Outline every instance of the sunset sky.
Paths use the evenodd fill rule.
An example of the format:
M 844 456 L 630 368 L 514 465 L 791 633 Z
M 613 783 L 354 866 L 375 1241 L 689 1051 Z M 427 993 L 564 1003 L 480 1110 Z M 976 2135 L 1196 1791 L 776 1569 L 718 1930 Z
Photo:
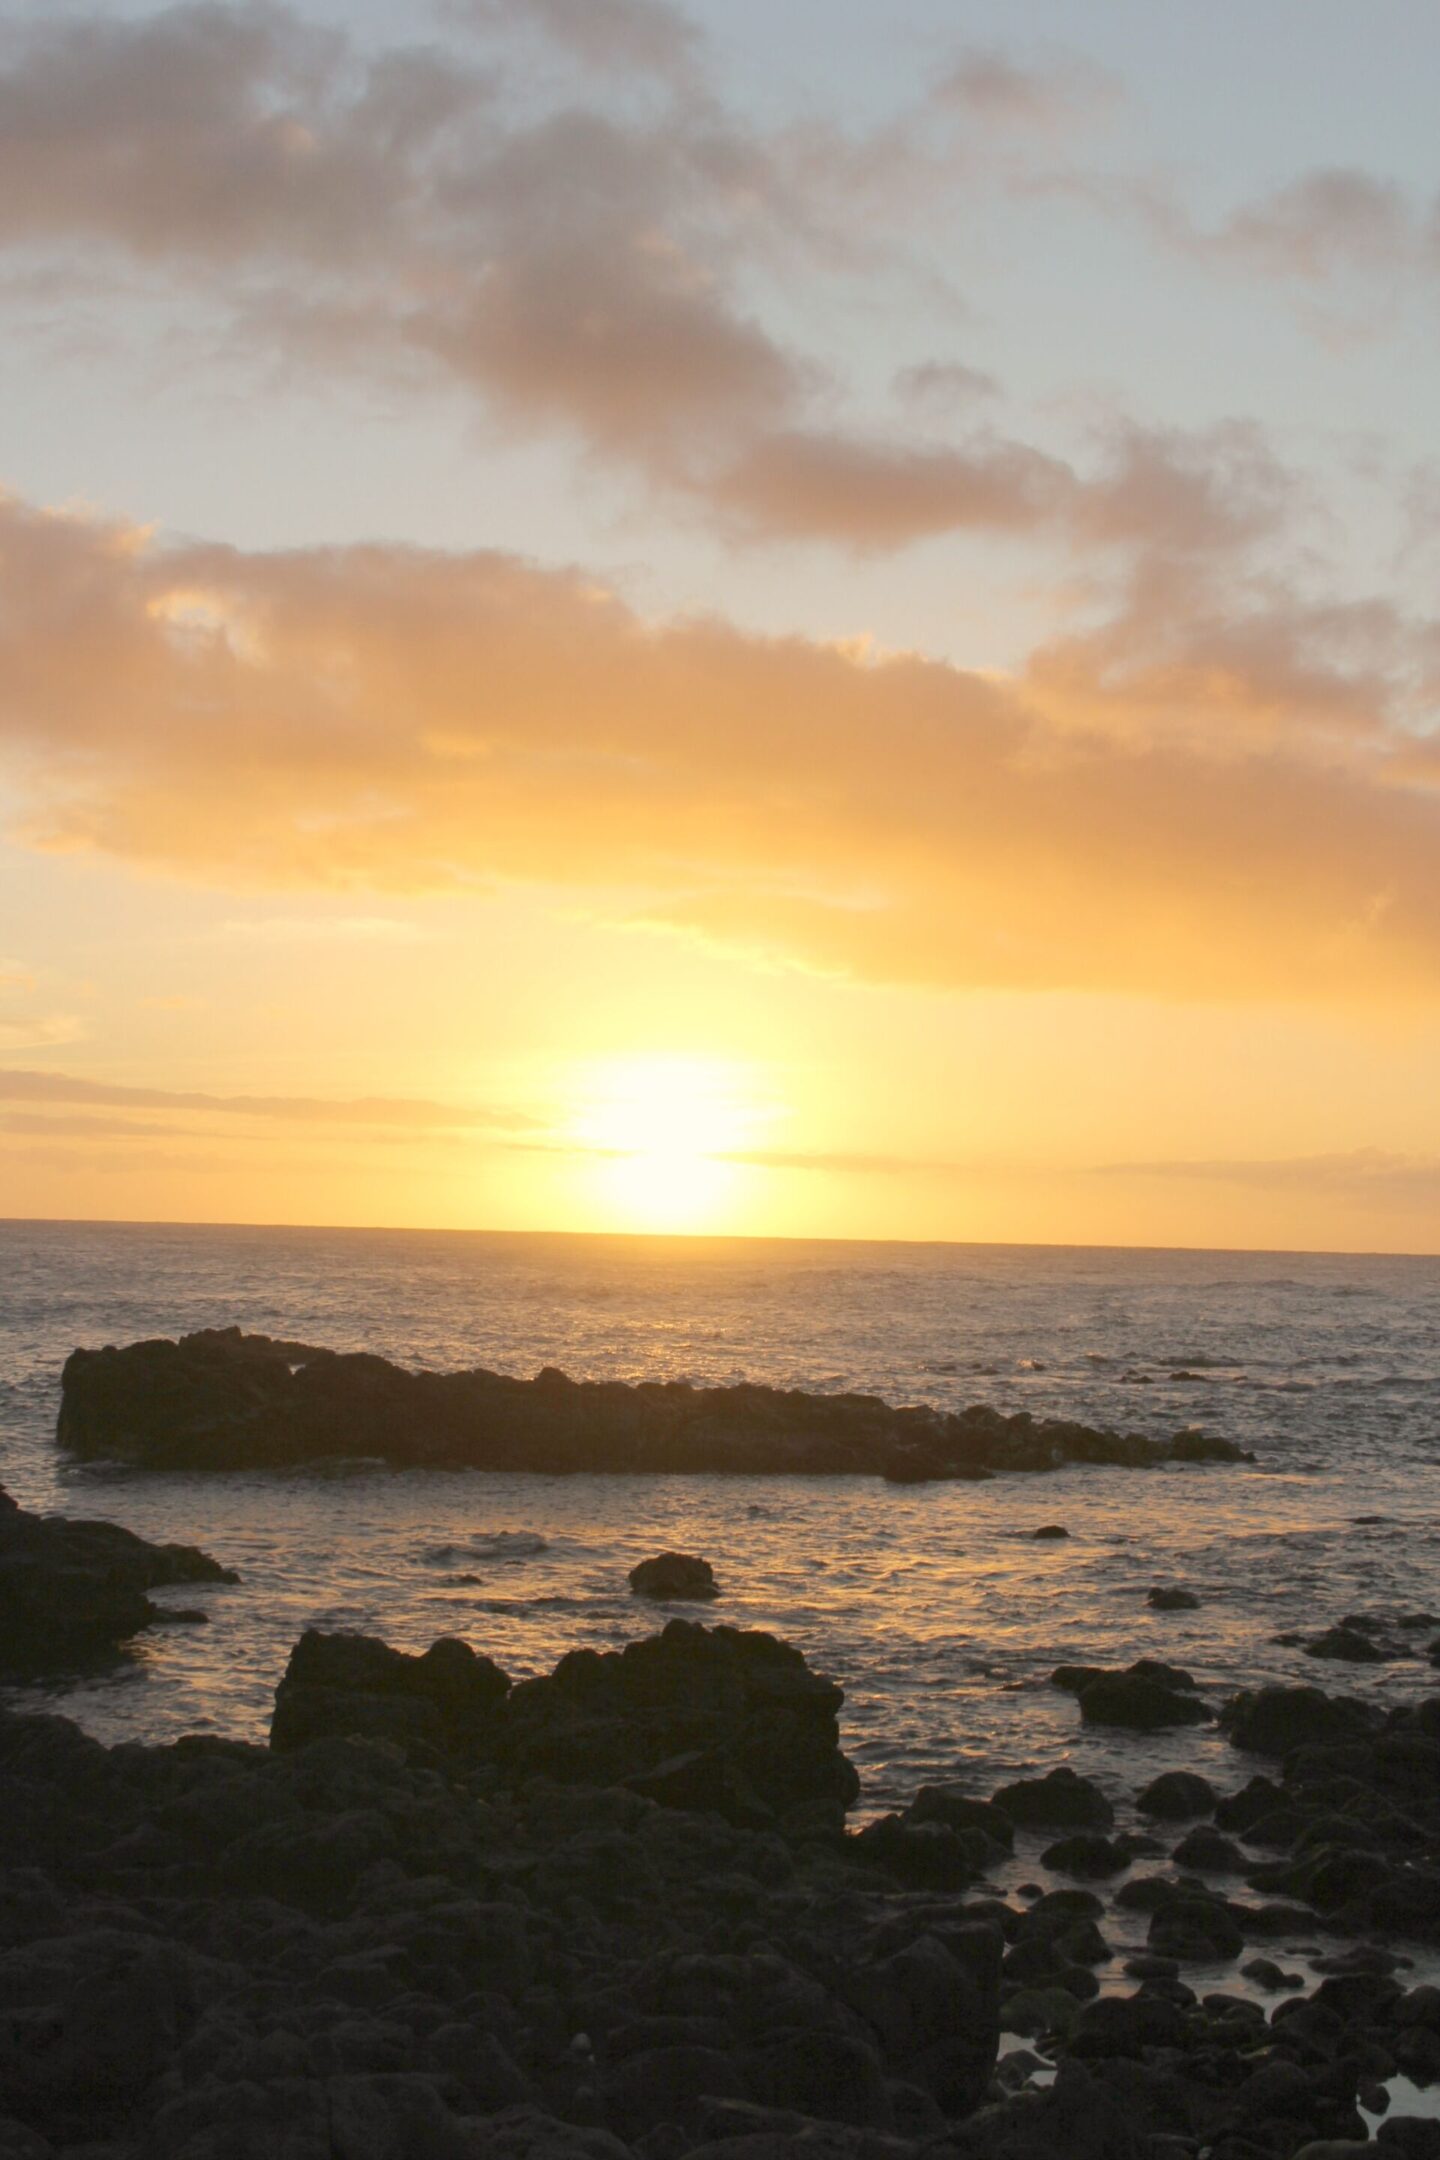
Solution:
M 1440 154 L 1440 9 L 1399 0 L 495 0 L 0 4 L 0 1215 L 1440 1251 Z

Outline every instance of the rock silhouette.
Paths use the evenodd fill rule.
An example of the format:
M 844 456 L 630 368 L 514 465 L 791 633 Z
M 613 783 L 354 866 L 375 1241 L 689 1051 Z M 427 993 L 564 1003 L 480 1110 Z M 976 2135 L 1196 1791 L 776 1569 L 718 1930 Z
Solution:
M 660 1600 L 714 1600 L 720 1593 L 711 1564 L 698 1556 L 667 1552 L 638 1563 L 629 1573 L 628 1582 L 634 1594 Z
M 957 1415 L 922 1406 L 898 1408 L 867 1395 L 821 1395 L 749 1384 L 709 1388 L 678 1382 L 577 1382 L 550 1368 L 528 1381 L 480 1370 L 442 1374 L 409 1371 L 368 1353 L 342 1353 L 228 1329 L 72 1353 L 64 1368 L 57 1440 L 72 1455 L 160 1469 L 267 1467 L 331 1457 L 373 1457 L 408 1467 L 447 1466 L 550 1472 L 709 1472 L 895 1476 L 898 1482 L 969 1477 L 995 1470 L 1043 1471 L 1071 1462 L 1144 1467 L 1169 1462 L 1248 1460 L 1235 1444 L 1191 1432 L 1166 1441 L 976 1406 Z
M 0 1669 L 29 1674 L 104 1651 L 171 1616 L 148 1597 L 147 1591 L 167 1585 L 236 1582 L 240 1578 L 194 1546 L 154 1544 L 109 1521 L 40 1516 L 22 1509 L 0 1488 Z
M 1167 1871 L 1109 1883 L 1136 1842 L 1101 1789 L 1063 1766 L 983 1798 L 940 1785 L 855 1835 L 841 1827 L 855 1781 L 834 1737 L 840 1691 L 774 1638 L 679 1621 L 621 1653 L 574 1652 L 550 1674 L 514 1685 L 466 1644 L 447 1640 L 414 1657 L 371 1638 L 310 1633 L 291 1652 L 269 1749 L 209 1736 L 105 1749 L 67 1720 L 0 1709 L 0 2152 L 26 2160 L 672 2160 L 1177 2160 L 1205 2149 L 1233 2160 L 1298 2160 L 1307 2149 L 1363 2148 L 1362 2097 L 1399 2072 L 1425 2085 L 1440 2077 L 1440 1992 L 1409 1971 L 1405 1943 L 1440 1944 L 1440 1696 L 1290 1743 L 1272 1770 L 1220 1799 L 1186 1772 L 1140 1796 L 1154 1815 L 1216 1813 L 1216 1831 L 1190 1831 Z M 1102 1885 L 1006 1895 L 985 1879 L 1024 1837 L 1045 1842 L 1050 1863 Z M 1149 1941 L 1125 1961 L 1133 1992 L 1101 1985 L 1118 1921 L 1138 1916 Z M 1428 2126 L 1396 2111 L 1376 2149 L 1425 2154 Z M 1214 1986 L 1216 1962 L 1240 1960 L 1269 2005 Z M 1310 1945 L 1303 1977 L 1251 1946 Z M 429 1714 L 376 1731 L 376 1705 L 422 1705 Z M 1191 1862 L 1244 1880 L 1222 1891 L 1178 1870 Z M 1037 2041 L 996 2060 L 1001 2030 Z

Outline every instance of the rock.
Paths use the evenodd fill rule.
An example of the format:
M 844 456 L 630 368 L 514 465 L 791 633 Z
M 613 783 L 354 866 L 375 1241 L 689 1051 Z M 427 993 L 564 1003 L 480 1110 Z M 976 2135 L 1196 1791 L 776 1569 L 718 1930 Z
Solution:
M 1042 1778 L 1019 1780 L 998 1790 L 992 1797 L 994 1804 L 1018 1827 L 1110 1830 L 1114 1820 L 1114 1808 L 1098 1786 L 1062 1764 Z
M 1304 1984 L 1303 1975 L 1283 1970 L 1274 1960 L 1262 1956 L 1249 1961 L 1241 1968 L 1243 1976 L 1267 1992 L 1279 1992 L 1302 1988 Z
M 993 1802 L 980 1801 L 950 1786 L 924 1786 L 919 1789 L 905 1813 L 908 1820 L 916 1825 L 936 1820 L 955 1830 L 978 1830 L 995 1846 L 1008 1851 L 1013 1845 L 1014 1827 L 1012 1818 Z
M 562 1658 L 552 1675 L 518 1683 L 505 1700 L 495 1739 L 499 1759 L 526 1776 L 545 1776 L 561 1783 L 626 1784 L 651 1777 L 683 1756 L 700 1757 L 685 1768 L 686 1805 L 740 1822 L 771 1821 L 811 1802 L 854 1803 L 859 1778 L 839 1749 L 837 1717 L 844 1691 L 811 1671 L 801 1653 L 770 1635 L 721 1626 L 711 1629 L 677 1617 L 659 1635 L 629 1644 L 619 1652 L 575 1651 Z
M 1241 1873 L 1248 1864 L 1245 1856 L 1237 1845 L 1211 1825 L 1193 1828 L 1175 1848 L 1173 1858 L 1181 1869 L 1220 1873 Z
M 710 1563 L 701 1558 L 674 1552 L 667 1552 L 641 1562 L 629 1572 L 628 1581 L 633 1594 L 661 1600 L 712 1600 L 721 1595 Z
M 1195 1593 L 1182 1587 L 1155 1585 L 1147 1591 L 1147 1604 L 1153 1609 L 1160 1611 L 1193 1610 L 1200 1608 L 1201 1600 Z
M 1123 1729 L 1147 1732 L 1207 1722 L 1213 1714 L 1192 1696 L 1125 1675 L 1104 1676 L 1081 1693 L 1079 1703 L 1083 1722 Z
M 924 1405 L 896 1407 L 874 1396 L 811 1394 L 750 1384 L 699 1388 L 683 1382 L 575 1382 L 549 1367 L 528 1381 L 481 1370 L 443 1374 L 408 1371 L 382 1358 L 246 1334 L 234 1327 L 71 1354 L 63 1372 L 58 1444 L 80 1459 L 108 1458 L 157 1469 L 268 1467 L 333 1457 L 373 1457 L 400 1465 L 543 1471 L 836 1474 L 881 1475 L 898 1482 L 983 1476 L 993 1471 L 1045 1471 L 1069 1462 L 1135 1467 L 1196 1458 L 1190 1435 L 1167 1442 L 977 1405 L 956 1414 Z M 1243 1459 L 1228 1443 L 1207 1443 L 1206 1461 Z
M 1245 1691 L 1231 1698 L 1220 1711 L 1219 1726 L 1235 1746 L 1252 1753 L 1282 1755 L 1299 1746 L 1365 1738 L 1379 1727 L 1379 1713 L 1352 1699 L 1328 1696 L 1314 1687 L 1272 1685 Z
M 1304 1644 L 1305 1654 L 1311 1657 L 1357 1663 L 1384 1663 L 1388 1653 L 1367 1635 L 1344 1623 L 1332 1627 Z
M 473 1753 L 492 1743 L 496 1711 L 511 1683 L 501 1670 L 458 1638 L 441 1638 L 422 1655 L 407 1655 L 374 1638 L 310 1630 L 296 1643 L 277 1689 L 270 1735 L 271 1748 L 283 1752 L 322 1738 L 355 1735 L 394 1742 L 403 1748 L 430 1747 Z
M 151 1589 L 175 1584 L 236 1583 L 240 1578 L 195 1547 L 154 1544 L 109 1521 L 35 1515 L 22 1509 L 0 1488 L 0 1670 L 28 1676 L 108 1650 L 157 1622 L 179 1617 L 154 1603 L 146 1594 Z
M 1240 1928 L 1224 1901 L 1179 1888 L 1152 1912 L 1147 1941 L 1151 1951 L 1179 1959 L 1182 1963 L 1205 1962 L 1237 1956 L 1243 1949 L 1244 1938 Z
M 1042 1863 L 1053 1870 L 1083 1878 L 1100 1879 L 1122 1872 L 1129 1864 L 1127 1855 L 1115 1844 L 1103 1836 L 1094 1833 L 1080 1832 L 1071 1834 L 1048 1847 L 1041 1855 Z
M 1050 1523 L 1040 1526 L 1031 1532 L 1032 1539 L 1038 1541 L 1053 1541 L 1069 1539 L 1070 1532 L 1064 1525 Z
M 1137 1797 L 1136 1805 L 1141 1813 L 1163 1821 L 1180 1821 L 1211 1814 L 1215 1808 L 1216 1796 L 1209 1782 L 1197 1773 L 1173 1771 L 1160 1774 L 1145 1787 Z

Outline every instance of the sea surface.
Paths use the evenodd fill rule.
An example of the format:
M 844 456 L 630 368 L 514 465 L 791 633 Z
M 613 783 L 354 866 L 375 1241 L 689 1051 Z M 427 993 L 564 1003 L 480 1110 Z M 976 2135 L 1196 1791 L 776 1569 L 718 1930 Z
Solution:
M 1243 1767 L 1212 1732 L 1112 1737 L 1082 1731 L 1073 1702 L 1047 1682 L 1056 1663 L 1162 1656 L 1190 1667 L 1212 1698 L 1266 1679 L 1305 1680 L 1402 1701 L 1436 1680 L 1422 1661 L 1367 1669 L 1319 1664 L 1273 1638 L 1360 1610 L 1440 1610 L 1440 1260 L 1194 1252 L 0 1223 L 0 1480 L 28 1507 L 110 1516 L 152 1538 L 200 1543 L 243 1574 L 240 1586 L 159 1594 L 210 1619 L 151 1632 L 110 1666 L 27 1691 L 107 1740 L 210 1731 L 261 1738 L 290 1645 L 306 1626 L 369 1631 L 411 1650 L 459 1633 L 518 1676 L 548 1669 L 567 1647 L 620 1645 L 664 1618 L 628 1593 L 626 1572 L 643 1555 L 676 1546 L 711 1560 L 725 1597 L 701 1616 L 779 1632 L 845 1686 L 844 1734 L 872 1813 L 930 1778 L 960 1777 L 981 1791 L 1028 1768 L 1068 1761 L 1121 1790 L 1181 1762 L 1235 1783 Z M 291 1474 L 160 1475 L 66 1465 L 53 1444 L 62 1363 L 70 1350 L 227 1323 L 439 1369 L 480 1365 L 521 1375 L 555 1364 L 577 1377 L 753 1380 L 957 1407 L 980 1401 L 1164 1435 L 1194 1424 L 1252 1447 L 1256 1465 L 1068 1470 L 906 1489 L 867 1479 L 543 1476 L 394 1471 L 357 1461 Z M 1204 1601 L 1197 1611 L 1154 1613 L 1144 1595 L 1154 1583 L 1184 1584 Z M 1033 1541 L 1047 1522 L 1068 1528 L 1064 1541 Z

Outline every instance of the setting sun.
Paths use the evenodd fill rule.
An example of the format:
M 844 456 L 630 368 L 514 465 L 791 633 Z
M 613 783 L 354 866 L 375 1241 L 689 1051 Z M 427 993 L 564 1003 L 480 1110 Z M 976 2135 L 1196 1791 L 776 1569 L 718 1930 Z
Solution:
M 606 1227 L 700 1232 L 721 1226 L 745 1181 L 745 1165 L 735 1159 L 773 1112 L 756 1099 L 743 1070 L 721 1060 L 656 1054 L 609 1062 L 587 1069 L 576 1089 L 582 1103 L 568 1131 L 578 1152 L 591 1158 L 587 1175 L 597 1218 Z

